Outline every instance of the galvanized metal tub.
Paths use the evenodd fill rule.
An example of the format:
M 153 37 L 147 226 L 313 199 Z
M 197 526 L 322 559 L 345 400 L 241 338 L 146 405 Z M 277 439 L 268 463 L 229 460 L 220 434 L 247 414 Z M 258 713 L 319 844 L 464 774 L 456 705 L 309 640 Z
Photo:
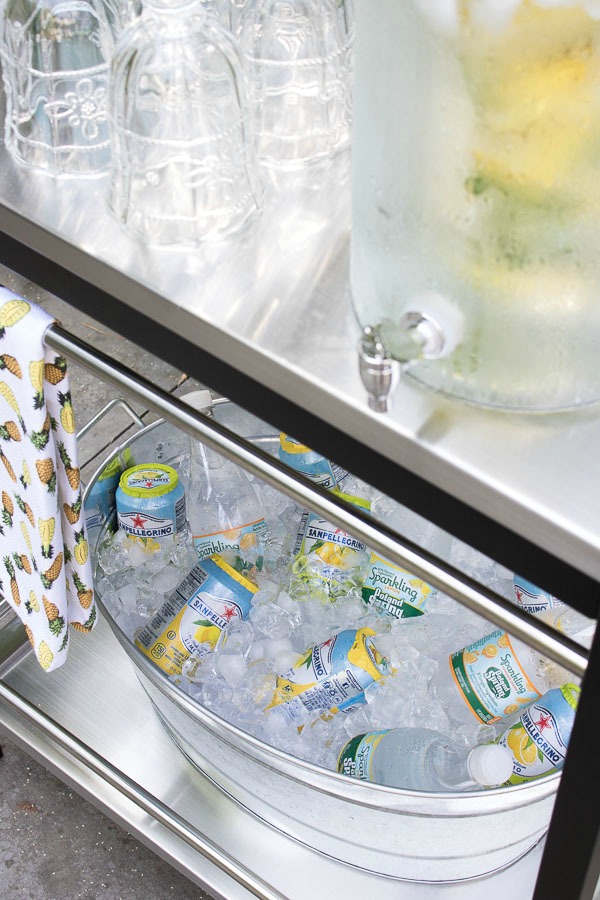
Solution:
M 496 871 L 516 861 L 541 839 L 548 827 L 560 776 L 555 774 L 526 785 L 469 793 L 428 794 L 359 782 L 283 753 L 240 730 L 188 698 L 133 645 L 109 614 L 98 595 L 99 606 L 129 658 L 164 727 L 191 763 L 243 806 L 284 833 L 318 851 L 356 867 L 400 879 L 422 882 L 449 882 L 470 879 Z M 179 468 L 187 452 L 189 438 L 162 420 L 142 430 L 108 457 L 127 451 L 127 465 L 157 460 Z M 275 449 L 278 443 L 270 427 L 228 403 L 215 412 L 220 421 L 234 431 Z M 91 547 L 101 532 L 102 520 L 85 504 Z M 105 463 L 86 487 L 84 502 L 91 497 Z

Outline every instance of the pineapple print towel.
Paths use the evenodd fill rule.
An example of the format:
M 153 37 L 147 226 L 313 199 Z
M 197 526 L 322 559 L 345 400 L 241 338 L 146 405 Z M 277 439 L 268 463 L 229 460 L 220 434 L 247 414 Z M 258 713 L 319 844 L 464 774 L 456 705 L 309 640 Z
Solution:
M 54 320 L 43 310 L 0 286 L 0 593 L 12 605 L 24 624 L 40 665 L 49 672 L 65 662 L 69 640 L 69 624 L 79 631 L 89 631 L 94 625 L 96 614 L 84 521 L 74 422 L 65 360 L 43 346 L 44 332 Z

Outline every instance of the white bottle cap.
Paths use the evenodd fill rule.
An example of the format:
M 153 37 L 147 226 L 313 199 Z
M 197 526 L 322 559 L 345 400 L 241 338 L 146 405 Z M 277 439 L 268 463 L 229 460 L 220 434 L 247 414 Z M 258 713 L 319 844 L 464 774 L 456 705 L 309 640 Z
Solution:
M 467 763 L 470 774 L 474 781 L 483 786 L 497 786 L 505 783 L 513 773 L 513 764 L 512 753 L 507 747 L 497 744 L 486 744 L 475 747 L 469 755 Z

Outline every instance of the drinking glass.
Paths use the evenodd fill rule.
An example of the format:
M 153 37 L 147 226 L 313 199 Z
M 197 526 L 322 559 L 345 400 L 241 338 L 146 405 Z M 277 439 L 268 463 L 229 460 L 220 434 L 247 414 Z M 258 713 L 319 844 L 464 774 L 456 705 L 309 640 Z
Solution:
M 112 68 L 110 119 L 113 150 L 111 173 L 110 207 L 118 220 L 130 232 L 153 244 L 194 245 L 202 241 L 227 237 L 241 230 L 259 214 L 262 192 L 255 159 L 252 123 L 242 59 L 232 35 L 208 14 L 199 0 L 146 0 L 140 17 L 124 34 L 115 51 Z
M 263 164 L 277 168 L 299 168 L 316 161 L 325 159 L 349 147 L 352 103 L 351 78 L 351 55 L 353 35 L 352 5 L 336 0 L 248 0 L 241 11 L 239 41 L 248 65 L 253 88 L 257 123 L 257 155 Z
M 109 166 L 110 146 L 106 109 L 108 69 L 113 43 L 105 8 L 101 0 L 6 0 L 1 9 L 0 50 L 6 98 L 5 144 L 10 154 L 21 163 L 35 167 L 54 175 L 92 175 L 104 171 Z

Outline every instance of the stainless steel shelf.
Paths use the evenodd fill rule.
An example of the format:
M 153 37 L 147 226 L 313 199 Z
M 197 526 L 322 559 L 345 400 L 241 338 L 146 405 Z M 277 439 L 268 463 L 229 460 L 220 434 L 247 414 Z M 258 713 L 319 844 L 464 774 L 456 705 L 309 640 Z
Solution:
M 264 214 L 256 228 L 234 241 L 205 246 L 198 250 L 148 248 L 124 234 L 112 219 L 106 205 L 107 179 L 56 182 L 44 175 L 18 168 L 1 148 L 0 153 L 0 226 L 5 240 L 14 240 L 118 300 L 128 309 L 148 317 L 157 327 L 182 335 L 200 350 L 231 363 L 240 373 L 320 418 L 370 451 L 375 448 L 381 456 L 595 580 L 600 580 L 600 516 L 596 499 L 600 490 L 600 405 L 563 415 L 524 416 L 490 412 L 440 397 L 407 381 L 399 386 L 390 414 L 371 413 L 357 372 L 356 345 L 359 330 L 352 313 L 347 282 L 349 230 L 348 161 L 342 160 L 327 172 L 295 177 L 269 194 Z
M 237 900 L 251 896 L 303 900 L 309 895 L 316 898 L 341 897 L 356 900 L 376 894 L 382 900 L 475 900 L 483 895 L 490 900 L 530 900 L 542 854 L 542 844 L 535 847 L 519 861 L 495 875 L 458 884 L 421 884 L 398 881 L 349 866 L 293 840 L 244 809 L 191 766 L 163 729 L 123 650 L 101 617 L 94 632 L 71 642 L 68 665 L 47 679 L 30 652 L 7 673 L 0 668 L 0 735 L 3 729 L 27 751 L 201 887 L 218 897 Z M 61 730 L 76 734 L 85 751 L 83 761 L 65 750 L 57 738 Z M 50 716 L 53 728 L 39 728 L 37 717 Z M 150 801 L 167 812 L 162 820 L 148 807 Z M 94 697 L 94 715 L 81 715 Z M 129 797 L 115 782 L 132 784 Z M 27 716 L 27 702 L 34 706 L 34 714 Z M 190 838 L 187 842 L 182 835 L 182 824 Z M 9 699 L 12 692 L 18 698 L 13 705 Z

